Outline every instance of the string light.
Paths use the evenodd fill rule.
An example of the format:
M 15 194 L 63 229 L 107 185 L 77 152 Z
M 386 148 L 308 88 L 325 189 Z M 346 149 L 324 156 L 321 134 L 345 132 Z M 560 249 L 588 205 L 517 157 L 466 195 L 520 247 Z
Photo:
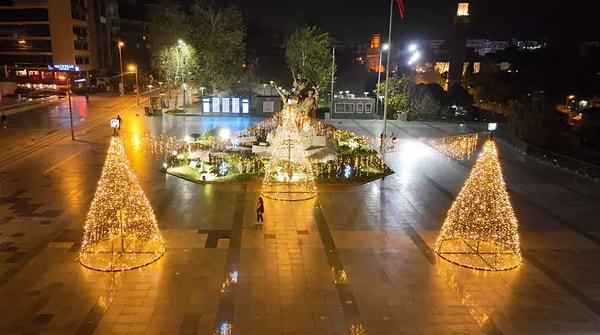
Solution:
M 454 160 L 462 160 L 470 158 L 476 149 L 479 138 L 479 133 L 471 133 L 473 134 L 460 135 L 426 139 L 426 143 L 427 143 L 443 154 Z
M 122 271 L 137 268 L 152 263 L 161 257 L 165 252 L 165 247 L 163 239 L 158 228 L 154 213 L 125 154 L 122 142 L 118 137 L 113 137 L 96 191 L 85 224 L 79 260 L 82 265 L 88 268 L 101 271 Z
M 335 267 L 331 267 L 331 271 L 333 279 L 335 284 L 349 284 L 349 280 L 347 274 L 344 269 L 339 269 Z
M 521 259 L 520 244 L 518 230 L 518 224 L 506 190 L 499 161 L 495 143 L 491 137 L 485 143 L 481 153 L 463 187 L 449 210 L 435 245 L 435 250 L 438 255 L 451 262 L 468 267 L 485 270 L 506 270 L 519 266 Z
M 350 325 L 349 330 L 349 334 L 352 335 L 366 335 L 366 333 L 365 329 L 363 325 L 359 323 L 358 324 L 354 323 Z
M 307 117 L 298 111 L 295 105 L 286 105 L 278 115 L 279 124 L 275 131 L 275 133 L 272 143 L 275 147 L 269 162 L 266 167 L 262 187 L 262 193 L 265 197 L 277 200 L 295 201 L 311 199 L 317 195 L 317 190 L 311 163 L 303 146 L 300 131 L 307 132 L 306 127 L 310 127 Z

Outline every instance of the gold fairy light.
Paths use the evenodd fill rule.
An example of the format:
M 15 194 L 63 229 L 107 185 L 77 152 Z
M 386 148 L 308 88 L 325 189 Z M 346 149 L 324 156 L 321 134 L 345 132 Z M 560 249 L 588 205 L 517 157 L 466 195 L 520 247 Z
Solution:
M 87 268 L 102 271 L 120 271 L 134 269 L 152 263 L 161 257 L 165 252 L 165 245 L 157 224 L 153 210 L 141 187 L 137 178 L 130 165 L 124 151 L 123 145 L 119 137 L 113 137 L 91 207 L 87 215 L 79 259 L 80 263 Z
M 363 325 L 359 323 L 352 323 L 349 328 L 349 335 L 366 335 L 366 333 L 365 329 Z
M 426 139 L 426 142 L 440 152 L 452 159 L 458 160 L 469 159 L 476 149 L 479 137 L 479 133 L 472 133 L 472 134 L 449 136 Z
M 279 124 L 275 131 L 275 134 L 272 145 L 275 146 L 272 156 L 266 169 L 261 192 L 265 197 L 278 200 L 294 201 L 311 199 L 317 195 L 317 190 L 312 165 L 309 160 L 306 151 L 302 145 L 300 133 L 305 125 L 303 116 L 293 105 L 288 105 L 279 113 Z
M 518 222 L 516 218 L 505 186 L 494 140 L 490 138 L 485 143 L 481 153 L 463 187 L 449 210 L 435 245 L 435 250 L 438 255 L 451 262 L 468 267 L 485 270 L 506 270 L 519 266 L 521 259 L 520 244 L 518 230 Z
M 339 269 L 335 267 L 331 267 L 331 271 L 333 279 L 335 284 L 349 284 L 349 280 L 347 274 L 344 269 Z

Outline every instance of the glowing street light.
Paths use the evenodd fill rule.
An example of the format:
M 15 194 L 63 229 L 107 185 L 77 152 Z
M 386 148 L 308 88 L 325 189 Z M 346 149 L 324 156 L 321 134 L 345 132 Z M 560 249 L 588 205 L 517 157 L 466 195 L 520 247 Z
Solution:
M 415 44 L 410 44 L 408 50 L 411 52 L 413 52 L 417 50 L 417 45 Z
M 140 93 L 138 77 L 138 69 L 137 65 L 129 65 L 128 68 L 130 72 L 135 72 L 135 78 L 137 97 L 136 95 L 137 102 L 137 106 L 141 105 L 140 104 Z
M 121 85 L 120 88 L 120 95 L 122 96 L 124 93 L 124 87 L 123 72 L 122 53 L 122 47 L 124 46 L 124 42 L 120 41 L 118 43 L 119 56 L 120 68 Z
M 408 62 L 408 65 L 411 65 L 417 61 L 420 57 L 420 53 L 417 51 L 415 51 L 411 57 Z
M 389 44 L 384 44 L 380 47 L 379 60 L 379 64 L 377 70 L 378 74 L 378 78 L 376 90 L 377 90 L 376 96 L 378 97 L 379 96 L 380 86 L 382 62 L 382 58 L 383 50 L 387 50 L 389 48 Z M 378 112 L 378 99 L 377 98 L 376 103 L 375 109 L 376 115 Z
M 575 100 L 575 95 L 569 95 L 566 97 L 565 106 L 566 110 L 568 111 L 570 109 L 569 104 L 569 102 L 573 100 L 574 98 Z

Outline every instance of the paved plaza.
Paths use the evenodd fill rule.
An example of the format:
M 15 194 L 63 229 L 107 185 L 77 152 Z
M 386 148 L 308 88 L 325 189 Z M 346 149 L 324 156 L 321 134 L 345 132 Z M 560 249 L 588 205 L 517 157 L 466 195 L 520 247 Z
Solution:
M 507 187 L 520 227 L 523 264 L 516 269 L 498 272 L 477 271 L 449 263 L 435 255 L 434 244 L 447 211 L 463 185 L 477 156 L 461 162 L 449 159 L 428 146 L 420 139 L 483 131 L 487 125 L 388 121 L 387 130 L 398 135 L 398 146 L 384 157 L 395 173 L 384 179 L 360 185 L 318 185 L 318 197 L 309 201 L 288 202 L 265 199 L 265 229 L 254 229 L 256 199 L 260 193 L 261 179 L 246 183 L 196 184 L 159 172 L 162 161 L 146 153 L 142 133 L 156 133 L 180 136 L 220 126 L 243 129 L 256 119 L 189 116 L 145 117 L 130 99 L 113 103 L 99 102 L 84 115 L 77 110 L 75 142 L 70 137 L 64 102 L 46 111 L 33 111 L 14 118 L 13 126 L 0 134 L 0 334 L 158 334 L 247 335 L 277 334 L 312 335 L 339 334 L 364 335 L 429 334 L 600 334 L 600 184 L 529 158 L 498 140 L 498 149 Z M 127 138 L 129 159 L 154 210 L 168 250 L 156 263 L 130 271 L 108 274 L 84 268 L 77 260 L 84 226 L 112 134 L 107 121 L 118 113 L 124 118 L 122 137 Z M 380 120 L 327 120 L 336 126 L 377 139 L 383 127 Z

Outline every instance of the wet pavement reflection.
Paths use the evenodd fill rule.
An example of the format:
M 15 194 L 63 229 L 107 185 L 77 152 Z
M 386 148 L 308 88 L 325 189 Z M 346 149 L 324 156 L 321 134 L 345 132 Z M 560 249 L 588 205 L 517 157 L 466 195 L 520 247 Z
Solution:
M 239 132 L 258 120 L 246 118 L 147 116 L 130 105 L 118 111 L 125 122 L 122 132 L 128 157 L 155 214 L 167 248 L 164 257 L 148 266 L 122 273 L 106 274 L 83 268 L 78 262 L 83 226 L 97 186 L 111 135 L 107 122 L 118 110 L 107 107 L 122 102 L 92 101 L 86 110 L 76 102 L 81 123 L 77 141 L 71 141 L 67 133 L 27 156 L 2 166 L 0 189 L 0 333 L 117 334 L 141 333 L 238 335 L 249 334 L 514 334 L 595 333 L 600 327 L 600 316 L 594 284 L 600 277 L 595 265 L 600 249 L 596 228 L 598 184 L 529 160 L 500 142 L 500 160 L 513 206 L 519 220 L 524 260 L 519 268 L 499 273 L 471 270 L 446 262 L 433 252 L 435 241 L 447 212 L 466 179 L 478 153 L 461 160 L 448 158 L 423 139 L 485 131 L 485 125 L 389 121 L 389 129 L 398 135 L 398 144 L 386 154 L 386 162 L 395 172 L 384 179 L 358 185 L 319 185 L 317 198 L 293 202 L 265 199 L 264 228 L 254 228 L 256 200 L 261 191 L 261 180 L 223 184 L 196 184 L 159 172 L 162 157 L 147 153 L 147 133 L 178 138 L 222 126 Z M 27 120 L 25 114 L 16 118 L 16 125 L 25 129 L 31 124 L 63 131 L 64 106 L 59 105 L 57 110 Z M 332 124 L 374 139 L 380 133 L 381 121 L 333 120 Z M 24 142 L 13 131 L 1 135 L 17 146 Z

